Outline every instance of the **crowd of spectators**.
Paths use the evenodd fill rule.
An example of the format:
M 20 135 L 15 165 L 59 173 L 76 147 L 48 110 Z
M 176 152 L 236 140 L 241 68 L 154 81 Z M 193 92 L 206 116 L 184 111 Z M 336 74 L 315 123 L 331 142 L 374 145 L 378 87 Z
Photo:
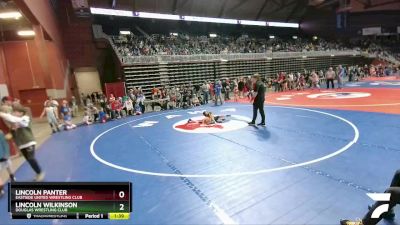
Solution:
M 166 110 L 181 108 L 185 109 L 207 104 L 212 101 L 215 105 L 222 105 L 226 101 L 238 101 L 243 98 L 250 98 L 249 94 L 253 88 L 250 77 L 245 76 L 232 79 L 226 78 L 213 81 L 205 81 L 200 84 L 195 84 L 189 83 L 185 85 L 158 87 L 154 86 L 151 91 L 151 95 L 147 98 L 140 87 L 136 87 L 129 90 L 126 96 L 106 96 L 101 93 L 95 93 L 91 95 L 82 95 L 83 102 L 81 103 L 84 108 L 84 115 L 83 124 L 89 125 L 96 122 L 105 122 L 109 120 L 119 119 L 127 116 L 140 115 L 147 111 Z M 269 91 L 281 92 L 284 91 L 311 89 L 320 89 L 321 87 L 334 88 L 342 88 L 344 85 L 344 81 L 358 81 L 370 76 L 389 76 L 399 74 L 399 69 L 394 66 L 370 65 L 358 66 L 360 65 L 342 66 L 340 65 L 335 68 L 330 67 L 325 70 L 307 70 L 289 73 L 283 72 L 278 73 L 274 79 L 265 75 L 262 79 Z M 72 113 L 73 104 L 70 105 Z
M 311 38 L 303 38 L 299 37 L 293 38 L 260 38 L 250 37 L 246 34 L 239 37 L 225 36 L 207 37 L 209 36 L 196 36 L 184 34 L 172 35 L 154 34 L 150 36 L 136 35 L 132 34 L 128 35 L 113 36 L 112 40 L 118 53 L 124 57 L 164 55 L 186 55 L 209 54 L 224 54 L 247 53 L 295 52 L 321 51 L 340 50 L 358 50 L 378 56 L 400 60 L 400 49 L 399 40 L 395 38 L 370 38 L 366 37 L 347 40 L 330 40 L 330 41 L 315 37 Z
M 302 90 L 305 88 L 309 88 L 313 89 L 322 87 L 322 81 L 326 82 L 326 87 L 329 88 L 328 81 L 333 89 L 334 87 L 335 80 L 338 88 L 342 88 L 344 79 L 350 82 L 362 80 L 363 78 L 371 76 L 376 77 L 381 77 L 394 75 L 399 76 L 399 68 L 391 65 L 384 66 L 380 64 L 381 65 L 366 65 L 362 66 L 358 65 L 344 66 L 339 65 L 338 67 L 334 68 L 331 67 L 326 70 L 305 70 L 301 72 L 288 73 L 282 72 L 278 73 L 275 78 L 270 78 L 266 79 L 266 85 L 274 91 L 277 92 L 292 90 Z
M 294 38 L 288 39 L 273 38 L 267 39 L 255 38 L 251 38 L 246 35 L 241 36 L 237 38 L 225 36 L 210 37 L 204 36 L 191 36 L 182 34 L 177 36 L 171 35 L 170 36 L 158 34 L 149 37 L 134 35 L 124 35 L 111 37 L 119 53 L 123 56 L 138 56 L 161 55 L 184 55 L 207 54 L 221 54 L 244 53 L 289 52 L 321 51 L 334 50 L 341 50 L 348 49 L 344 44 L 338 41 L 333 41 L 329 42 L 319 38 L 311 39 Z
M 396 38 L 391 38 L 385 37 L 379 38 L 374 37 L 370 38 L 356 38 L 352 39 L 349 41 L 351 45 L 355 46 L 359 46 L 359 49 L 367 52 L 374 55 L 388 57 L 392 57 L 400 61 L 400 40 Z

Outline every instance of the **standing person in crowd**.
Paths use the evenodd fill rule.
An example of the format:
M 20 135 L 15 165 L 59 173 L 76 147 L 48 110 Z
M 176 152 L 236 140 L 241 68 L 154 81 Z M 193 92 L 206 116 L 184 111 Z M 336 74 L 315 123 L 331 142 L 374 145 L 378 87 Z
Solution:
M 284 90 L 283 86 L 284 88 L 285 77 L 283 72 L 280 72 L 278 76 L 278 81 L 277 79 L 278 87 L 278 92 L 284 91 Z
M 6 137 L 2 131 L 0 129 L 0 172 L 1 172 L 5 169 L 6 169 L 9 175 L 11 181 L 15 181 L 15 177 L 11 169 L 10 154 L 10 150 Z M 5 183 L 0 177 L 0 199 L 4 194 L 4 183 Z
M 152 102 L 151 107 L 152 105 L 152 111 L 155 111 L 155 106 L 159 106 L 161 109 L 162 111 L 163 109 L 163 107 L 161 103 L 162 99 L 161 94 L 161 92 L 158 88 L 157 90 L 159 91 L 154 91 L 152 94 Z
M 71 99 L 71 104 L 72 116 L 75 117 L 78 115 L 78 106 L 75 96 L 72 96 Z
M 287 76 L 283 71 L 282 74 L 282 80 L 281 84 L 282 88 L 281 88 L 283 92 L 287 91 L 288 89 L 288 81 Z
M 203 102 L 204 106 L 206 104 L 208 104 L 209 94 L 209 90 L 210 86 L 209 86 L 208 82 L 204 82 L 202 86 L 201 85 L 201 89 L 203 96 Z
M 351 82 L 353 81 L 353 78 L 357 77 L 356 72 L 357 71 L 356 66 L 352 66 L 350 67 L 349 68 L 349 77 L 348 81 Z
M 293 73 L 289 73 L 288 75 L 287 82 L 288 85 L 287 86 L 288 90 L 292 90 L 294 85 L 293 86 L 294 82 L 294 77 Z
M 338 89 L 341 89 L 343 86 L 343 80 L 346 75 L 346 71 L 344 67 L 341 65 L 339 65 L 338 68 L 338 74 L 337 78 L 338 84 Z
M 48 99 L 44 102 L 44 106 L 46 106 L 47 103 L 50 102 L 52 106 L 57 106 L 58 108 L 59 104 L 55 99 L 54 100 L 52 96 L 48 96 Z
M 218 100 L 220 100 L 221 105 L 223 105 L 222 92 L 222 88 L 223 88 L 221 84 L 221 81 L 217 81 L 216 80 L 214 89 L 215 95 L 215 103 L 216 107 L 218 104 Z
M 244 96 L 243 92 L 245 84 L 243 80 L 243 77 L 241 77 L 238 83 L 239 97 L 239 98 L 243 98 L 243 94 Z
M 280 88 L 280 82 L 279 84 L 280 79 L 280 75 L 278 73 L 275 78 L 276 79 L 273 79 L 274 88 L 274 92 L 279 92 Z
M 85 107 L 86 105 L 86 101 L 85 100 L 86 98 L 84 93 L 81 93 L 80 98 L 80 102 L 82 107 Z
M 265 91 L 265 86 L 263 82 L 262 83 L 261 78 L 259 74 L 255 74 L 252 79 L 254 84 L 255 84 L 254 90 L 252 91 L 252 95 L 254 99 L 253 102 L 253 116 L 252 121 L 248 124 L 253 126 L 256 124 L 256 120 L 258 112 L 259 111 L 260 111 L 261 119 L 262 117 L 261 123 L 257 124 L 258 125 L 265 126 L 265 115 L 264 111 Z
M 298 81 L 297 90 L 304 90 L 306 83 L 304 75 L 299 73 L 299 77 Z
M 91 105 L 92 104 L 91 97 L 89 94 L 86 96 L 85 103 L 85 105 L 86 107 Z
M 168 96 L 169 100 L 168 108 L 171 109 L 173 109 L 177 107 L 177 95 L 175 87 L 172 87 L 169 92 Z
M 369 210 L 365 215 L 362 220 L 355 221 L 345 220 L 341 220 L 340 223 L 342 225 L 375 225 L 379 223 L 379 221 L 383 219 L 392 220 L 395 218 L 394 207 L 398 204 L 400 204 L 400 170 L 397 170 L 394 175 L 390 186 L 388 189 L 386 189 L 385 193 L 390 193 L 390 200 L 387 202 L 383 201 L 379 202 L 377 202 L 373 205 L 369 207 L 368 206 Z M 375 211 L 381 206 L 385 204 L 389 204 L 389 208 L 387 212 L 383 213 L 379 218 L 371 218 L 374 211 Z
M 49 103 L 50 103 L 51 106 L 55 108 L 56 112 L 58 112 L 58 110 L 59 104 L 57 100 L 53 99 L 53 97 L 52 96 L 48 96 L 48 99 L 45 101 L 43 106 L 46 107 L 48 102 Z
M 234 80 L 233 82 L 233 86 L 234 100 L 236 103 L 239 99 L 239 91 L 238 84 L 237 80 Z
M 215 92 L 214 88 L 215 84 L 216 83 L 210 82 L 209 87 L 209 93 L 212 101 L 215 101 Z
M 225 100 L 230 100 L 230 93 L 231 89 L 230 87 L 230 83 L 229 79 L 225 79 L 222 85 L 223 86 L 224 100 L 227 101 Z
M 245 94 L 250 100 L 251 98 L 250 94 L 249 94 L 252 89 L 253 91 L 253 85 L 252 80 L 250 76 L 249 76 L 244 80 L 246 80 L 245 85 Z
M 60 132 L 58 120 L 59 120 L 58 115 L 57 109 L 56 108 L 52 106 L 51 102 L 47 101 L 45 106 L 40 116 L 40 118 L 43 118 L 46 114 L 47 120 L 52 130 L 52 133 Z
M 334 80 L 336 76 L 336 74 L 332 67 L 329 67 L 328 71 L 325 74 L 325 76 L 327 88 L 328 90 L 330 86 L 330 84 L 332 85 L 332 89 L 334 89 Z
M 136 105 L 138 105 L 140 109 L 140 113 L 143 114 L 145 111 L 146 110 L 144 102 L 146 98 L 141 88 L 139 88 L 138 91 L 137 98 L 135 106 L 135 113 L 137 113 L 137 112 L 136 108 L 137 109 Z
M 95 104 L 96 102 L 96 96 L 94 92 L 92 92 L 91 96 L 90 94 L 91 103 Z
M 317 73 L 316 73 L 314 69 L 311 73 L 311 80 L 312 82 L 311 89 L 318 88 L 316 89 L 320 89 L 319 82 L 319 77 Z
M 35 150 L 36 142 L 33 135 L 31 127 L 31 119 L 29 115 L 27 115 L 27 109 L 20 105 L 15 105 L 13 108 L 13 113 L 11 114 L 0 112 L 0 117 L 12 124 L 12 134 L 19 149 L 24 157 L 28 162 L 32 168 L 36 173 L 35 181 L 42 181 L 45 175 L 38 163 L 35 157 Z

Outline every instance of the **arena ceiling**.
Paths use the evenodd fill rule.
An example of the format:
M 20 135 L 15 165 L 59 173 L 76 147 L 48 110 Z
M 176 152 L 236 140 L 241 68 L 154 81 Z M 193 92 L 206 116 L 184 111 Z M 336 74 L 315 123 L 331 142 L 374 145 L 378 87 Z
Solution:
M 93 7 L 111 8 L 114 1 L 115 3 L 115 9 L 163 13 L 184 15 L 197 16 L 240 19 L 255 20 L 298 21 L 306 13 L 308 6 L 308 0 L 114 0 L 92 0 L 89 4 Z
M 89 0 L 90 7 L 109 8 L 136 11 L 185 15 L 223 18 L 228 18 L 254 20 L 260 20 L 288 22 L 301 22 L 306 15 L 315 12 L 315 10 L 361 12 L 359 11 L 388 10 L 400 10 L 400 0 Z

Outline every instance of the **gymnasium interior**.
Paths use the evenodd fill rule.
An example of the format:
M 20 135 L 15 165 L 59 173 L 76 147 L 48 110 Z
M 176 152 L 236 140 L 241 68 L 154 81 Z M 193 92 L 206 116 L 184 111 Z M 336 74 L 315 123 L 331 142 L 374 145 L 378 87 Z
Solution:
M 93 224 L 240 225 L 270 224 L 275 225 L 349 225 L 400 224 L 400 160 L 400 0 L 0 0 L 0 225 L 64 225 Z M 116 197 L 116 189 L 106 195 L 107 187 L 127 188 Z M 32 190 L 56 190 L 47 195 Z M 58 196 L 69 192 L 70 199 Z

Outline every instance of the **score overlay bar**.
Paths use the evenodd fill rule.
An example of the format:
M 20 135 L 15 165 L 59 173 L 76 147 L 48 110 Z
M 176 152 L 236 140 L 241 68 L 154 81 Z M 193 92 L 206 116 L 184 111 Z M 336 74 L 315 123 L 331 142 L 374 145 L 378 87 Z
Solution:
M 122 215 L 129 214 L 132 210 L 132 196 L 131 192 L 132 186 L 129 182 L 47 182 L 40 183 L 30 182 L 14 182 L 9 184 L 9 204 L 8 209 L 14 219 L 22 218 L 27 219 L 28 216 L 33 219 L 37 218 L 44 219 L 48 218 L 71 219 L 109 219 L 109 213 L 120 213 Z M 121 216 L 123 220 L 127 216 Z

